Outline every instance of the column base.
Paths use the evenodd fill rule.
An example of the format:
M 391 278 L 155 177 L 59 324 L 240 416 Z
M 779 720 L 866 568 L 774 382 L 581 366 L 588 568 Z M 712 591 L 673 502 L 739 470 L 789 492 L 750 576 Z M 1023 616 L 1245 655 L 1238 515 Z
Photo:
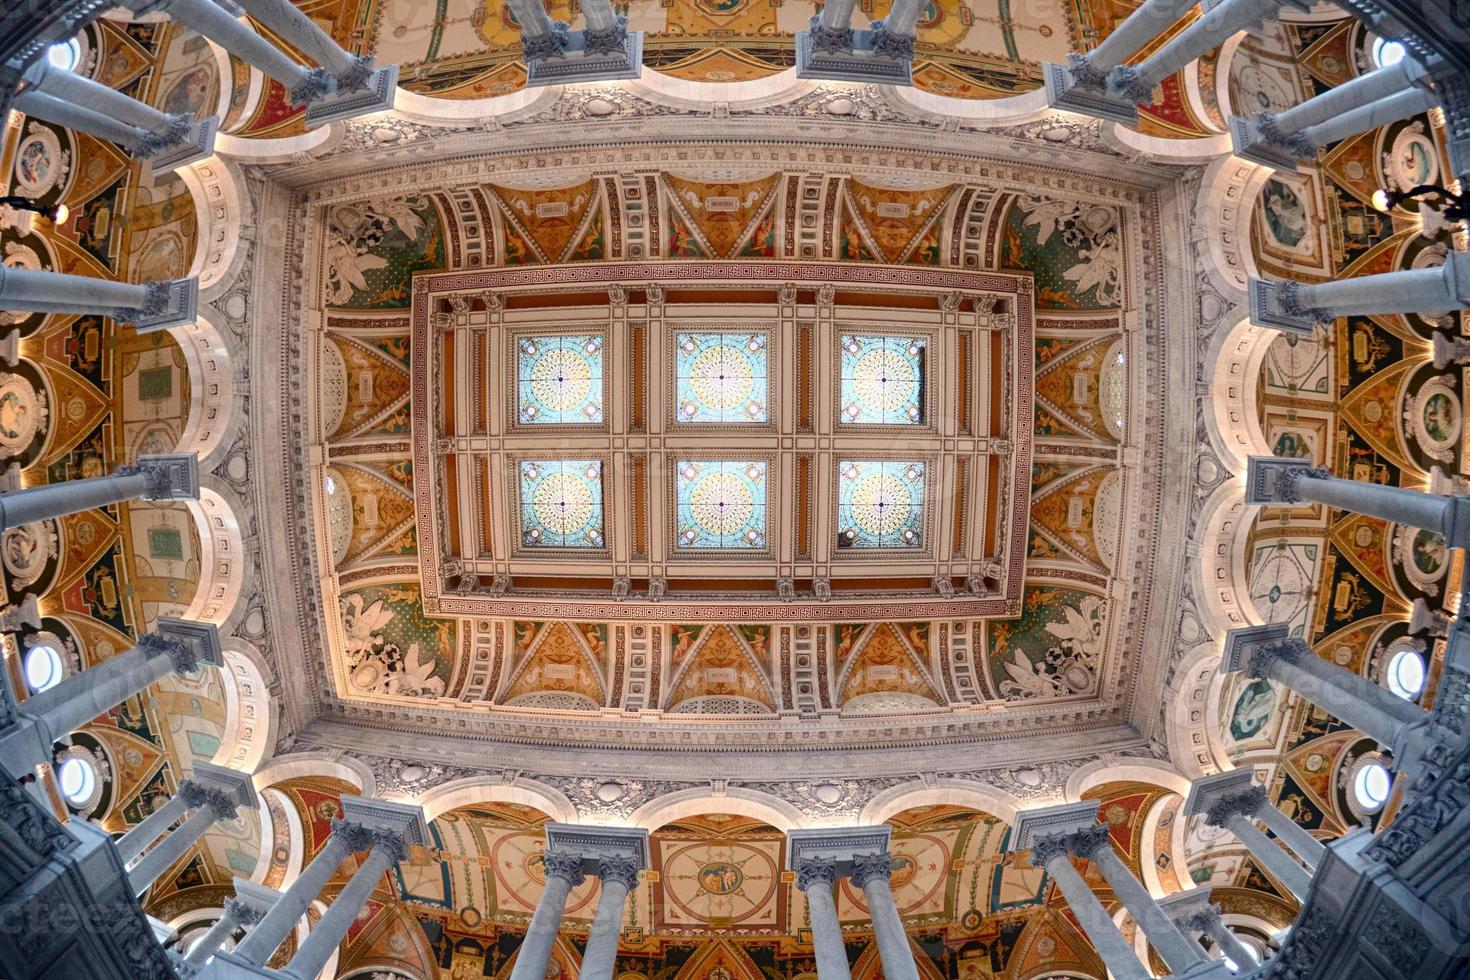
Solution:
M 897 59 L 884 56 L 875 50 L 874 44 L 879 32 L 870 30 L 852 30 L 852 49 L 848 51 L 824 50 L 813 44 L 810 31 L 799 31 L 796 36 L 797 58 L 797 74 L 798 78 L 912 86 L 912 59 Z
M 1294 153 L 1268 140 L 1262 132 L 1257 121 L 1232 115 L 1228 119 L 1228 126 L 1232 141 L 1234 156 L 1278 170 L 1294 173 L 1299 172 L 1299 162 Z
M 1042 65 L 1048 106 L 1130 126 L 1136 125 L 1138 121 L 1138 110 L 1137 105 L 1110 93 L 1103 88 L 1083 84 L 1077 81 L 1068 66 L 1048 62 Z
M 160 151 L 150 158 L 151 171 L 156 175 L 208 157 L 213 155 L 218 126 L 218 118 L 213 117 L 192 123 L 181 141 Z
M 1249 301 L 1250 319 L 1253 325 L 1306 336 L 1312 335 L 1319 322 L 1315 316 L 1289 312 L 1282 300 L 1281 289 L 1286 283 L 1250 278 L 1249 283 Z
M 560 56 L 534 59 L 527 64 L 527 85 L 532 87 L 550 85 L 640 78 L 642 69 L 643 31 L 627 31 L 621 49 L 606 53 L 595 53 L 588 50 L 586 31 L 567 32 L 567 45 Z
M 349 90 L 332 92 L 307 104 L 306 119 L 308 128 L 366 114 L 392 109 L 395 101 L 399 69 L 397 65 L 389 65 L 372 71 L 362 86 Z
M 197 278 L 174 280 L 167 283 L 168 289 L 165 302 L 159 312 L 129 318 L 123 310 L 114 315 L 114 320 L 120 324 L 129 322 L 139 334 L 154 332 L 170 327 L 192 324 L 196 319 L 198 296 L 198 285 Z

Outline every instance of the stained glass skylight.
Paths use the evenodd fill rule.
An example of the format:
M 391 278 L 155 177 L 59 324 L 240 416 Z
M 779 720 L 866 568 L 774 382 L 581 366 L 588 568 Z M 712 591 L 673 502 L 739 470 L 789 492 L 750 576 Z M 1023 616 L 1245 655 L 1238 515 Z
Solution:
M 767 463 L 763 461 L 700 461 L 682 460 L 677 463 L 677 483 L 676 548 L 682 550 L 719 549 L 763 549 L 766 544 Z
M 677 421 L 689 423 L 763 423 L 769 420 L 768 399 L 767 336 L 764 332 L 721 333 L 678 333 L 675 339 L 676 407 Z
M 528 548 L 602 549 L 605 545 L 602 475 L 602 462 L 597 460 L 521 460 L 518 467 L 521 516 L 521 544 Z
M 843 549 L 910 549 L 922 546 L 925 491 L 925 464 L 921 461 L 869 460 L 839 460 L 838 465 L 838 548 Z
M 920 425 L 924 423 L 924 378 L 927 341 L 920 337 L 844 335 L 840 339 L 840 422 L 846 424 L 881 425 Z
M 517 419 L 522 424 L 601 424 L 604 420 L 604 338 L 599 335 L 563 335 L 559 336 L 521 336 L 517 342 L 518 378 Z

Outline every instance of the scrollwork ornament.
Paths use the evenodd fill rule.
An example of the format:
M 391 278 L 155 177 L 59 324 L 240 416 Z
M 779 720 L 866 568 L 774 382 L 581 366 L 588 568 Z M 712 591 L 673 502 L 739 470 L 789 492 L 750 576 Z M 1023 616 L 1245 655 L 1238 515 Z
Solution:
M 808 31 L 808 39 L 812 50 L 827 53 L 849 53 L 853 51 L 853 30 L 850 26 L 845 28 L 829 28 L 822 25 L 820 15 L 814 15 L 811 19 Z
M 408 857 L 408 845 L 402 834 L 386 829 L 381 828 L 369 830 L 372 853 L 383 853 L 390 856 L 393 864 L 401 863 Z
M 1269 679 L 1272 675 L 1271 667 L 1275 662 L 1298 663 L 1304 656 L 1314 656 L 1306 643 L 1298 638 L 1291 638 L 1280 642 L 1263 644 L 1252 652 L 1246 661 L 1244 673 L 1251 679 Z
M 1113 846 L 1111 841 L 1110 828 L 1105 824 L 1098 824 L 1092 827 L 1085 828 L 1071 835 L 1071 850 L 1080 857 L 1092 859 L 1102 852 L 1111 852 Z
M 168 656 L 172 662 L 174 671 L 180 673 L 193 673 L 198 667 L 198 661 L 194 649 L 191 645 L 180 640 L 168 638 L 155 633 L 145 633 L 136 640 L 135 647 L 142 650 L 149 659 L 162 655 Z
M 874 21 L 871 25 L 871 41 L 873 54 L 896 61 L 913 61 L 915 54 L 915 35 L 901 35 L 888 31 L 882 21 Z
M 1281 470 L 1277 475 L 1277 483 L 1278 495 L 1284 503 L 1302 503 L 1303 499 L 1300 492 L 1300 480 L 1307 478 L 1326 479 L 1332 476 L 1331 471 L 1324 467 L 1292 467 Z
M 1060 857 L 1067 859 L 1071 852 L 1070 839 L 1067 835 L 1053 835 L 1040 837 L 1035 841 L 1031 849 L 1031 862 L 1033 866 L 1045 868 L 1054 858 Z
M 601 31 L 588 28 L 583 31 L 584 51 L 590 55 L 616 55 L 624 52 L 627 42 L 627 17 L 618 14 L 615 25 Z
M 563 57 L 569 41 L 567 24 L 559 21 L 554 23 L 551 31 L 545 34 L 535 35 L 524 35 L 522 44 L 524 57 L 529 61 Z
M 346 846 L 351 853 L 356 853 L 366 850 L 374 844 L 373 831 L 361 824 L 348 821 L 337 817 L 332 822 L 330 837 Z

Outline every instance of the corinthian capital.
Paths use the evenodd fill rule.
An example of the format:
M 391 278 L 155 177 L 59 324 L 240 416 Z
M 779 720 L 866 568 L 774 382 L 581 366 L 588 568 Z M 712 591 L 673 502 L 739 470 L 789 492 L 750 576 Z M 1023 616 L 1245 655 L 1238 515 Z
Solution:
M 853 858 L 853 867 L 850 877 L 854 885 L 859 888 L 863 888 L 869 880 L 880 877 L 886 880 L 890 878 L 893 864 L 891 856 L 887 852 L 858 855 Z
M 1231 817 L 1238 815 L 1252 816 L 1259 811 L 1262 806 L 1269 805 L 1269 801 L 1264 789 L 1258 786 L 1244 791 L 1223 796 L 1211 804 L 1205 812 L 1206 824 L 1217 827 L 1224 827 Z
M 348 850 L 354 853 L 366 850 L 373 845 L 373 834 L 370 829 L 361 824 L 337 818 L 333 820 L 330 837 L 346 846 Z
M 640 868 L 637 862 L 632 857 L 618 856 L 610 856 L 600 859 L 598 867 L 598 875 L 605 884 L 610 881 L 622 883 L 630 893 L 637 886 Z
M 1071 846 L 1074 853 L 1081 857 L 1092 859 L 1100 852 L 1112 849 L 1109 827 L 1105 824 L 1098 825 L 1081 830 L 1072 835 Z
M 543 870 L 547 878 L 557 877 L 569 882 L 572 887 L 579 885 L 586 879 L 583 869 L 583 859 L 581 855 L 547 850 L 542 853 Z
M 838 876 L 837 865 L 834 858 L 811 857 L 800 861 L 797 867 L 797 882 L 799 889 L 804 892 L 813 886 L 831 889 Z

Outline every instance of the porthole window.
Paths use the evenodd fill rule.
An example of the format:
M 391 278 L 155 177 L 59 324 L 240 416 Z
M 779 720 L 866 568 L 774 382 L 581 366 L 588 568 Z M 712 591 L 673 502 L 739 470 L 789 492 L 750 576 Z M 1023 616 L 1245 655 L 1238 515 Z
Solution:
M 94 765 L 78 754 L 66 759 L 61 765 L 58 772 L 58 779 L 62 794 L 73 806 L 80 807 L 85 806 L 94 796 L 97 786 L 97 773 Z
M 1393 654 L 1384 673 L 1385 684 L 1392 693 L 1407 700 L 1416 700 L 1423 691 L 1426 680 L 1426 670 L 1423 658 L 1415 650 L 1405 649 Z
M 81 57 L 81 48 L 80 43 L 77 39 L 73 38 L 63 42 L 51 45 L 47 50 L 46 56 L 49 64 L 53 67 L 67 71 L 75 71 Z
M 1397 63 L 1403 59 L 1407 53 L 1405 46 L 1400 42 L 1384 38 L 1376 38 L 1371 49 L 1371 56 L 1374 64 L 1380 67 L 1386 67 Z
M 27 684 L 33 693 L 42 692 L 58 684 L 64 676 L 64 667 L 59 652 L 50 644 L 38 644 L 31 647 L 24 657 L 24 673 Z
M 1362 766 L 1353 777 L 1352 790 L 1357 804 L 1366 812 L 1372 813 L 1381 809 L 1388 799 L 1391 787 L 1391 778 L 1388 769 L 1380 763 L 1373 762 Z

